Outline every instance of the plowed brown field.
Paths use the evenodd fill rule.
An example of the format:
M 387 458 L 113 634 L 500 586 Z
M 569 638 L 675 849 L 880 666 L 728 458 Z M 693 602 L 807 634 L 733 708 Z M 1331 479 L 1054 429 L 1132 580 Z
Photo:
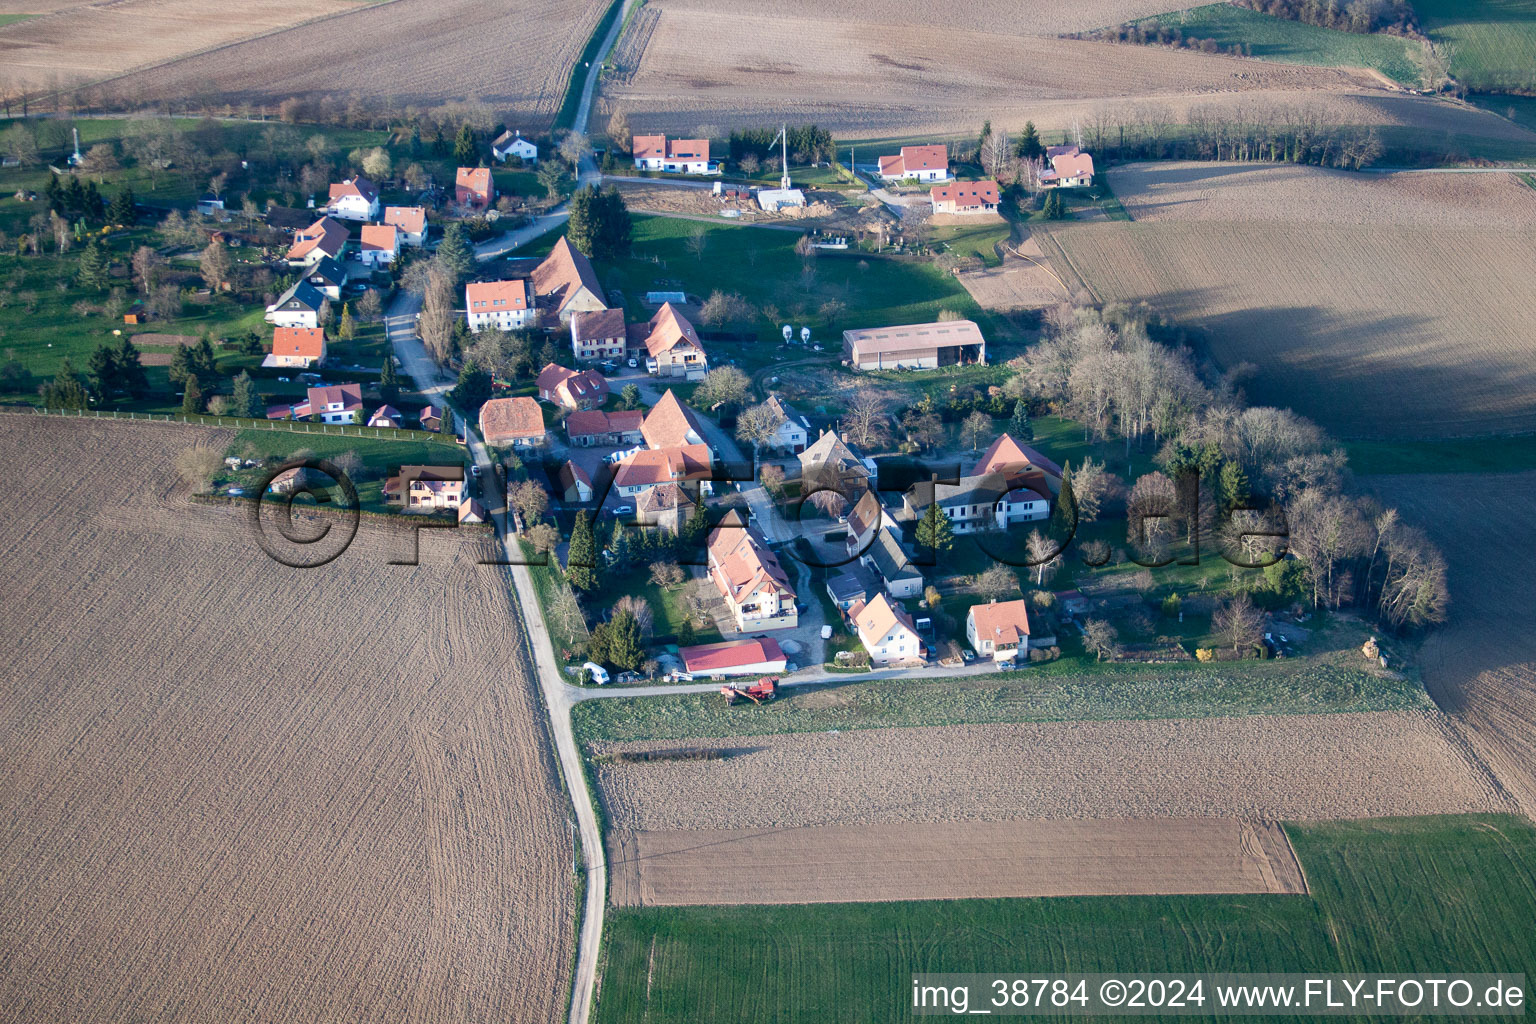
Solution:
M 841 139 L 970 134 L 987 119 L 1014 132 L 1028 119 L 1055 132 L 1106 108 L 1126 112 L 1147 100 L 1157 103 L 1178 123 L 1192 106 L 1313 107 L 1335 124 L 1411 125 L 1430 130 L 1533 141 L 1531 134 L 1492 114 L 1381 88 L 1379 78 L 1362 72 L 1278 64 L 1155 47 L 1142 47 L 1057 38 L 1059 34 L 1107 25 L 1169 9 L 1167 3 L 1109 0 L 1080 4 L 1017 4 L 980 0 L 948 5 L 941 12 L 894 0 L 865 0 L 854 6 L 796 0 L 770 5 L 722 5 L 711 0 L 651 0 L 616 47 L 617 73 L 603 80 L 604 109 L 624 109 L 635 131 L 693 132 L 698 126 L 777 125 L 781 120 L 817 122 Z
M 1437 711 L 1184 720 L 1087 722 L 864 730 L 833 734 L 793 734 L 718 741 L 738 753 L 725 759 L 621 764 L 602 760 L 595 767 L 612 828 L 635 830 L 769 828 L 916 822 L 1071 818 L 1224 817 L 1270 820 L 1304 820 L 1444 813 L 1508 808 L 1486 772 L 1464 752 Z M 664 748 L 665 742 L 598 746 L 594 751 Z
M 564 1016 L 574 911 L 568 830 L 521 633 L 502 574 L 473 563 L 472 541 L 424 540 L 420 567 L 390 566 L 400 539 L 364 525 L 350 551 L 320 570 L 285 569 L 256 550 L 243 512 L 186 503 L 170 466 L 177 451 L 198 442 L 223 450 L 228 436 L 191 427 L 8 416 L 1 419 L 0 570 L 7 582 L 0 643 L 6 653 L 0 709 L 0 1019 L 33 1022 L 551 1021 Z
M 489 0 L 397 0 L 381 6 L 365 8 L 325 21 L 322 26 L 277 33 L 132 75 L 121 83 L 122 91 L 152 97 L 225 94 L 253 100 L 279 100 L 288 96 L 349 95 L 417 102 L 477 97 L 515 115 L 524 129 L 547 126 L 558 108 L 573 67 L 607 4 L 602 0 L 564 0 L 500 2 Z
M 1050 896 L 1209 893 L 1297 893 L 1307 891 L 1297 859 L 1282 829 L 1277 824 L 1226 819 L 1105 819 L 1086 821 L 1019 821 L 752 830 L 748 829 L 610 833 L 611 901 L 616 905 L 756 904 Z M 772 872 L 730 870 L 747 865 L 776 865 Z
M 1399 507 L 1408 521 L 1424 524 L 1448 558 L 1452 602 L 1450 622 L 1430 635 L 1420 655 L 1427 689 L 1464 730 L 1473 747 L 1529 815 L 1536 814 L 1536 641 L 1528 623 L 1536 604 L 1536 561 L 1531 544 L 1536 535 L 1536 473 L 1501 475 L 1400 476 L 1369 478 L 1369 485 L 1386 503 Z
M 1146 221 L 1070 225 L 1050 232 L 1101 300 L 1144 300 L 1176 319 L 1205 328 L 1212 356 L 1225 367 L 1248 361 L 1258 368 L 1248 394 L 1258 402 L 1292 407 L 1340 435 L 1355 437 L 1455 436 L 1536 428 L 1536 347 L 1530 332 L 1530 281 L 1536 278 L 1536 190 L 1484 175 L 1394 175 L 1383 181 L 1308 169 L 1207 165 L 1199 169 L 1145 170 L 1127 176 L 1126 208 L 1148 215 Z
M 16 85 L 45 86 L 54 76 L 65 81 L 92 80 L 291 26 L 323 16 L 363 7 L 368 0 L 243 0 L 238 4 L 211 4 L 203 0 L 111 0 L 107 2 L 60 4 L 5 4 L 0 10 L 36 13 L 41 5 L 53 11 L 0 28 L 0 63 Z

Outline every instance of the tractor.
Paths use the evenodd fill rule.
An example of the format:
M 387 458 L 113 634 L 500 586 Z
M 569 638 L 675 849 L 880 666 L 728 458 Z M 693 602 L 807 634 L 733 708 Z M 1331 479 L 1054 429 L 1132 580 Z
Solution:
M 754 704 L 760 704 L 773 700 L 777 696 L 778 677 L 764 677 L 749 686 L 741 687 L 728 684 L 721 687 L 721 694 L 726 697 L 729 705 L 734 705 L 743 701 L 750 701 Z

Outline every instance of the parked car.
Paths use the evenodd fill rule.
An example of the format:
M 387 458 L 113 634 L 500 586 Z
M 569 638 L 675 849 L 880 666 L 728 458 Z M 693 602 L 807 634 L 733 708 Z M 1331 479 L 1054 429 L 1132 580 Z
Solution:
M 964 662 L 968 664 L 974 662 L 976 658 L 975 652 L 969 649 L 962 649 L 962 658 Z
M 638 368 L 639 364 L 637 358 L 630 358 L 627 362 L 628 368 Z
M 616 506 L 613 510 L 613 515 L 623 515 L 632 514 L 634 511 L 634 506 L 625 504 L 625 505 Z
M 475 464 L 470 466 L 470 473 L 472 478 L 479 478 L 482 473 L 482 468 L 477 464 Z
M 826 640 L 831 638 L 833 634 L 833 627 L 829 624 L 825 624 L 821 627 L 820 634 L 822 639 Z

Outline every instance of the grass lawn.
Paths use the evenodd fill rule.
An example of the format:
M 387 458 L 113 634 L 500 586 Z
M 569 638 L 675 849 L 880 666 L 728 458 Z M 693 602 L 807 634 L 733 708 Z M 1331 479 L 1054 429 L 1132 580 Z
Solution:
M 429 464 L 456 465 L 465 463 L 464 449 L 445 436 L 441 441 L 418 438 L 409 440 L 353 437 L 330 434 L 308 434 L 285 429 L 263 430 L 258 428 L 239 430 L 227 451 L 228 455 L 260 460 L 272 458 L 286 459 L 301 451 L 309 451 L 321 459 L 334 460 L 348 453 L 354 453 L 362 460 L 363 470 L 354 480 L 362 509 L 377 512 L 388 510 L 381 493 L 384 478 L 396 472 L 401 465 Z M 215 476 L 215 484 L 232 484 L 249 487 L 257 483 L 262 471 L 257 469 L 232 472 L 226 469 Z
M 1279 62 L 1334 67 L 1359 67 L 1373 69 L 1404 85 L 1418 85 L 1419 75 L 1411 53 L 1419 47 L 1411 40 L 1379 33 L 1355 34 L 1316 26 L 1219 3 L 1215 3 L 1139 20 L 1142 24 L 1152 21 L 1181 29 L 1186 36 L 1214 39 L 1223 49 L 1236 44 L 1248 44 L 1252 57 Z M 1422 5 L 1416 2 L 1414 6 L 1422 12 Z
M 1536 97 L 1504 94 L 1470 94 L 1467 99 L 1475 105 L 1504 117 L 1532 131 L 1536 131 Z
M 23 21 L 36 16 L 33 14 L 0 14 L 0 27 Z
M 892 679 L 835 684 L 838 700 L 828 701 L 826 687 L 792 687 L 769 707 L 728 708 L 711 694 L 604 700 L 579 704 L 572 712 L 578 736 L 585 741 L 690 738 L 846 729 L 1003 722 L 1207 717 L 1262 713 L 1317 713 L 1431 707 L 1428 697 L 1417 680 L 1382 677 L 1363 671 L 1360 657 L 1337 652 L 1320 656 L 1238 663 L 1096 664 L 1089 658 L 1064 656 L 1061 660 L 1013 672 L 973 678 Z
M 678 643 L 677 633 L 688 617 L 684 600 L 687 583 L 676 587 L 659 587 L 649 579 L 649 568 L 642 567 L 623 574 L 604 573 L 602 584 L 602 593 L 592 605 L 592 612 L 602 612 L 610 609 L 619 598 L 626 595 L 636 596 L 646 601 L 655 617 L 653 644 L 660 645 Z M 712 622 L 704 623 L 695 621 L 696 637 L 693 643 L 700 644 L 720 641 L 722 637 Z
M 936 226 L 931 229 L 930 240 L 936 249 L 946 250 L 957 257 L 966 258 L 973 256 L 978 257 L 988 266 L 998 266 L 1002 262 L 996 250 L 997 243 L 1005 241 L 1010 237 L 1012 225 L 1005 220 L 986 219 L 974 224 Z
M 1453 49 L 1451 69 L 1456 78 L 1468 88 L 1482 93 L 1536 89 L 1536 0 L 1414 0 L 1413 5 L 1423 27 L 1434 40 L 1449 44 Z
M 801 258 L 793 252 L 798 233 L 753 226 L 638 215 L 634 219 L 633 254 L 626 259 L 596 262 L 597 271 L 604 288 L 622 290 L 630 319 L 646 319 L 653 313 L 642 305 L 646 291 L 680 289 L 705 299 L 715 289 L 739 293 L 760 310 L 770 307 L 779 315 L 761 318 L 752 325 L 762 341 L 778 343 L 778 327 L 786 321 L 810 325 L 824 344 L 840 336 L 842 329 L 931 321 L 945 308 L 987 323 L 991 322 L 959 283 L 927 262 L 824 254 L 814 260 L 814 279 L 803 279 Z M 824 302 L 841 301 L 846 310 L 830 322 L 819 314 Z M 701 255 L 690 252 L 689 243 L 696 230 L 703 230 L 705 241 Z M 548 235 L 526 254 L 545 254 L 556 238 Z M 838 354 L 829 351 L 828 360 L 835 362 Z
M 1536 829 L 1515 816 L 1483 815 L 1286 825 L 1311 888 L 1310 895 L 1090 897 L 774 906 L 610 909 L 604 946 L 607 960 L 596 1019 L 603 1024 L 719 1019 L 741 1007 L 772 1007 L 765 1020 L 830 1022 L 908 1019 L 911 977 L 915 972 L 1323 972 L 1446 971 L 1530 973 L 1536 962 Z

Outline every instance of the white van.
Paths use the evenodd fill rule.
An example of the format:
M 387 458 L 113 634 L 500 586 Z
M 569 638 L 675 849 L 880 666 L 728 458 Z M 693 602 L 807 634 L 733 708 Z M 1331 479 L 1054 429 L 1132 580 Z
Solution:
M 583 664 L 582 668 L 586 671 L 591 682 L 596 685 L 607 685 L 609 682 L 609 675 L 606 669 L 599 665 L 590 661 Z

